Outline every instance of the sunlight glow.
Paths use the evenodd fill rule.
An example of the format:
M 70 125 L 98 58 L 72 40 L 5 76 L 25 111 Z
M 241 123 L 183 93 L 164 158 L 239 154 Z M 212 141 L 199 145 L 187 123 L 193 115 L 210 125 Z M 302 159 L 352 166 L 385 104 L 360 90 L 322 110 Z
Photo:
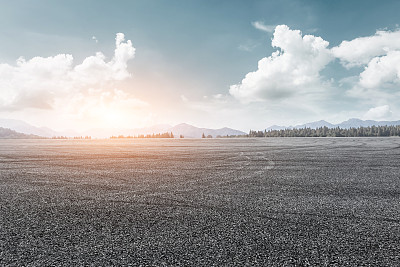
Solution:
M 93 109 L 91 113 L 92 117 L 97 121 L 101 122 L 102 125 L 108 127 L 123 127 L 129 119 L 129 116 L 122 110 L 116 107 L 110 106 L 104 106 Z

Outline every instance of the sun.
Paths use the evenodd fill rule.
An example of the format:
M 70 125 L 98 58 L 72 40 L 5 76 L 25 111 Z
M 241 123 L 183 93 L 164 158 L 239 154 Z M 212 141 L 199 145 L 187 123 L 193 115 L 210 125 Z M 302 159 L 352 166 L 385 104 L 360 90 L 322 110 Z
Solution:
M 104 127 L 109 128 L 126 127 L 127 122 L 129 118 L 129 117 L 125 111 L 120 108 L 112 106 L 102 106 L 96 108 L 92 110 L 92 114 L 99 123 Z
M 119 111 L 117 110 L 107 109 L 109 110 L 105 110 L 103 113 L 104 120 L 110 123 L 115 122 L 122 121 L 123 114 Z

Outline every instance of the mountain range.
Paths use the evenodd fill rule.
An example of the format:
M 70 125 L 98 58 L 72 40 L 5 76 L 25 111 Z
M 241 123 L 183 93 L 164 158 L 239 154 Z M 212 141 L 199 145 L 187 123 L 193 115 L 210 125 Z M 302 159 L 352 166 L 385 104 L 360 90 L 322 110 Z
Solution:
M 30 124 L 26 122 L 21 120 L 7 119 L 0 119 L 0 127 L 7 128 L 13 130 L 17 132 L 26 134 L 30 135 L 30 134 L 39 136 L 43 137 L 64 136 L 78 136 L 78 133 L 75 132 L 71 130 L 60 132 L 55 131 L 47 127 L 37 127 Z
M 145 135 L 147 134 L 171 132 L 178 138 L 181 134 L 186 138 L 200 138 L 204 132 L 206 136 L 210 135 L 213 137 L 222 136 L 245 135 L 245 132 L 225 127 L 218 129 L 200 128 L 184 123 L 173 126 L 166 124 L 155 125 L 150 127 L 138 128 L 110 129 L 102 128 L 86 130 L 87 131 L 77 132 L 72 130 L 62 131 L 56 131 L 46 127 L 37 127 L 25 122 L 21 120 L 5 119 L 0 119 L 0 127 L 9 129 L 17 133 L 6 132 L 12 136 L 20 136 L 17 138 L 23 138 L 19 133 L 27 135 L 32 135 L 26 138 L 42 137 L 67 136 L 67 137 L 82 136 L 91 136 L 95 138 L 107 138 L 120 135 L 129 136 Z M 400 121 L 385 121 L 363 120 L 354 118 L 337 124 L 333 124 L 323 120 L 303 124 L 294 126 L 282 126 L 274 125 L 265 129 L 268 130 L 275 130 L 299 128 L 311 128 L 313 129 L 325 126 L 329 128 L 333 128 L 338 127 L 347 129 L 350 128 L 367 127 L 369 126 L 400 125 Z
M 0 139 L 34 139 L 43 138 L 41 137 L 36 135 L 28 134 L 30 135 L 26 134 L 20 133 L 10 129 L 0 127 Z
M 21 133 L 30 135 L 31 134 L 44 137 L 65 136 L 69 137 L 80 136 L 91 136 L 97 138 L 108 138 L 111 136 L 117 136 L 121 135 L 128 136 L 146 135 L 147 134 L 171 132 L 178 138 L 181 134 L 186 138 L 201 138 L 203 133 L 207 136 L 210 135 L 213 137 L 230 135 L 245 135 L 246 133 L 241 131 L 229 128 L 214 129 L 202 128 L 197 127 L 184 123 L 173 126 L 165 124 L 155 125 L 150 127 L 138 128 L 110 129 L 99 128 L 78 132 L 72 130 L 64 131 L 56 131 L 46 127 L 37 127 L 29 124 L 21 120 L 5 119 L 0 119 L 0 127 L 7 128 Z
M 339 127 L 345 129 L 363 127 L 380 126 L 391 125 L 393 126 L 400 125 L 400 120 L 396 121 L 382 121 L 368 120 L 364 120 L 353 118 L 346 121 L 337 124 L 333 124 L 328 122 L 324 120 L 317 121 L 303 124 L 294 126 L 282 126 L 274 125 L 267 128 L 266 129 L 267 131 L 270 130 L 295 129 L 294 128 L 300 129 L 301 128 L 310 128 L 314 129 L 322 127 L 334 128 Z
M 115 136 L 119 135 L 130 136 L 144 135 L 148 134 L 159 133 L 172 132 L 176 138 L 182 135 L 186 138 L 201 138 L 203 134 L 207 136 L 210 135 L 213 137 L 230 135 L 244 135 L 248 133 L 237 130 L 225 127 L 225 128 L 216 129 L 202 128 L 197 127 L 184 123 L 183 123 L 173 126 L 166 124 L 155 125 L 150 127 L 138 128 L 128 129 L 130 128 L 120 129 L 93 129 L 85 131 L 80 135 L 89 136 L 100 138 L 105 138 L 109 137 L 113 135 Z

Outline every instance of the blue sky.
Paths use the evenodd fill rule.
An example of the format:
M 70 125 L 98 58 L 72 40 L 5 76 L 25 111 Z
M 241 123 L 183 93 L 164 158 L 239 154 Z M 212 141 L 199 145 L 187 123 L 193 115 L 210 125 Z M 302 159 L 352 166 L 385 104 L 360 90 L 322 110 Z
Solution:
M 323 119 L 334 123 L 353 117 L 382 120 L 400 119 L 400 62 L 398 53 L 400 46 L 398 13 L 400 9 L 400 1 L 175 1 L 3 1 L 0 11 L 0 117 L 22 119 L 35 125 L 56 128 L 126 127 L 131 128 L 163 123 L 174 124 L 185 122 L 204 127 L 232 127 L 247 131 L 251 129 L 263 129 L 273 124 L 290 125 Z M 123 33 L 119 40 L 116 45 L 116 33 Z

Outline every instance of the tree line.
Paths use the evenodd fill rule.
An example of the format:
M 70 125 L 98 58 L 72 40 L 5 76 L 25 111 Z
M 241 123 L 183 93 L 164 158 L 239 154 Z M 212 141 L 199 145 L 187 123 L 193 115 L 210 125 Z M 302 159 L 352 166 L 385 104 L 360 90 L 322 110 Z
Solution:
M 336 127 L 334 128 L 322 127 L 314 129 L 310 128 L 300 128 L 276 130 L 270 130 L 258 131 L 250 130 L 248 137 L 367 137 L 390 136 L 400 136 L 400 125 L 394 126 L 389 126 L 374 126 L 368 127 L 348 128 L 344 128 Z
M 61 136 L 54 136 L 50 138 L 53 139 L 87 139 L 85 140 L 89 139 L 93 139 L 92 138 L 91 136 L 77 136 L 73 137 Z
M 126 136 L 122 135 L 116 136 L 111 136 L 110 139 L 115 139 L 132 138 L 173 138 L 175 137 L 172 132 L 166 132 L 164 133 L 160 133 L 154 134 L 156 133 L 150 134 L 143 135 L 145 134 L 143 134 L 135 136 Z M 183 138 L 182 134 L 180 137 L 181 138 Z

